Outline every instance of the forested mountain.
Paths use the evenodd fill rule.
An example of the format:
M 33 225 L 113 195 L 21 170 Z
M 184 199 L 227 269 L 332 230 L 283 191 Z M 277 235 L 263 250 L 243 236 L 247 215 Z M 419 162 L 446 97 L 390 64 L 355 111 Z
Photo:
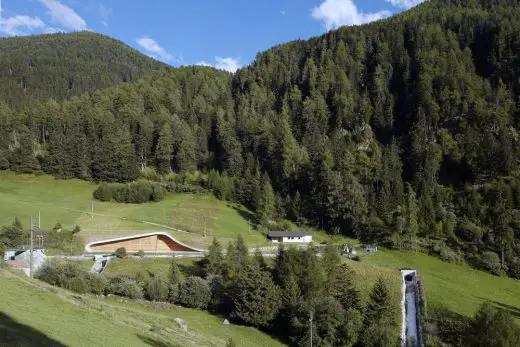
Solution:
M 133 81 L 151 72 L 167 70 L 168 66 L 152 59 L 131 48 L 120 41 L 95 33 L 85 31 L 70 34 L 60 33 L 56 34 L 6 38 L 0 39 L 0 99 L 13 106 L 17 107 L 33 99 L 64 99 L 71 96 L 106 88 L 119 83 Z
M 211 184 L 222 198 L 237 200 L 257 211 L 263 224 L 282 217 L 323 228 L 332 233 L 342 233 L 400 248 L 422 248 L 453 262 L 464 260 L 494 273 L 520 277 L 519 93 L 520 5 L 514 0 L 432 0 L 400 15 L 364 26 L 343 28 L 317 38 L 280 45 L 258 55 L 256 62 L 232 75 L 209 68 L 189 67 L 60 102 L 46 101 L 15 111 L 3 105 L 0 111 L 0 144 L 2 165 L 18 171 L 43 170 L 58 176 L 113 181 L 128 181 L 137 178 L 140 169 L 152 166 L 161 172 L 213 171 Z

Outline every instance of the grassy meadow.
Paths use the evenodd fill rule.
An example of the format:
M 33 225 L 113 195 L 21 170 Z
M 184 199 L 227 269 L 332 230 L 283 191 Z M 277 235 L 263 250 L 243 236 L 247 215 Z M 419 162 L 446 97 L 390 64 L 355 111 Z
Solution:
M 9 271 L 0 269 L 0 297 L 11 300 L 0 300 L 0 346 L 126 346 L 225 346 L 229 338 L 233 338 L 238 346 L 282 346 L 283 344 L 254 328 L 234 325 L 224 325 L 221 318 L 211 315 L 205 311 L 183 308 L 163 309 L 140 303 L 130 303 L 123 299 L 113 298 L 98 299 L 91 296 L 78 295 L 13 273 Z M 188 332 L 181 331 L 172 319 L 181 318 L 188 322 Z
M 9 224 L 18 216 L 25 228 L 28 228 L 30 216 L 37 225 L 40 215 L 41 228 L 49 230 L 58 222 L 66 228 L 70 228 L 74 225 L 79 225 L 82 230 L 79 234 L 85 242 L 124 235 L 161 230 L 169 233 L 178 240 L 194 247 L 207 248 L 215 235 L 224 246 L 240 234 L 249 246 L 269 246 L 273 244 L 261 232 L 249 227 L 249 222 L 253 217 L 252 213 L 241 205 L 219 200 L 210 194 L 168 194 L 163 201 L 140 204 L 125 204 L 113 202 L 101 202 L 93 199 L 92 192 L 98 187 L 94 183 L 75 179 L 67 180 L 60 180 L 47 175 L 31 175 L 17 174 L 0 170 L 0 226 Z M 314 235 L 315 242 L 331 241 L 335 243 L 354 243 L 357 241 L 338 236 L 330 236 L 318 230 Z M 189 232 L 175 231 L 162 226 L 184 230 Z
M 249 231 L 248 220 L 252 217 L 249 211 L 240 206 L 221 201 L 208 194 L 170 194 L 162 202 L 139 204 L 125 204 L 95 201 L 91 195 L 97 186 L 93 183 L 74 179 L 70 180 L 59 180 L 47 175 L 25 175 L 8 172 L 0 172 L 0 225 L 10 224 L 16 216 L 21 220 L 24 227 L 28 228 L 30 215 L 37 224 L 39 214 L 41 215 L 41 229 L 51 229 L 58 221 L 66 228 L 71 228 L 75 223 L 81 227 L 80 235 L 87 241 L 109 237 L 158 230 L 168 231 L 173 237 L 196 247 L 207 247 L 211 242 L 213 236 L 217 236 L 223 244 L 241 234 L 249 245 L 260 245 L 269 244 L 264 235 L 256 230 Z M 189 233 L 174 231 L 144 222 L 148 222 L 189 231 Z M 94 213 L 90 210 L 94 202 Z
M 473 269 L 468 266 L 448 263 L 422 253 L 382 250 L 364 259 L 363 263 L 395 269 L 410 267 L 418 270 L 423 280 L 427 300 L 428 310 L 434 310 L 441 307 L 466 316 L 472 316 L 484 301 L 489 301 L 497 307 L 509 310 L 520 324 L 520 280 L 493 276 L 487 273 Z

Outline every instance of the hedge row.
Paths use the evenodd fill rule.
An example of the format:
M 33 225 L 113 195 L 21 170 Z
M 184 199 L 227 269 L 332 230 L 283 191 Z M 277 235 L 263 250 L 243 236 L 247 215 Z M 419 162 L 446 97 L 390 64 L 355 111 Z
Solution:
M 101 183 L 93 193 L 94 198 L 101 201 L 111 201 L 113 200 L 120 203 L 133 203 L 138 204 L 153 201 L 159 201 L 163 200 L 167 192 L 165 188 L 161 184 L 144 180 L 140 180 L 138 181 L 126 184 L 116 183 Z

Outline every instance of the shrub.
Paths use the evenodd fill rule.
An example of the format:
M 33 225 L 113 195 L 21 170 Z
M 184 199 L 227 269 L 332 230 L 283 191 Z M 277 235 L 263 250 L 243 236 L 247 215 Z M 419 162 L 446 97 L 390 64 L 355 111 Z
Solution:
M 149 300 L 154 301 L 164 301 L 168 298 L 169 290 L 168 284 L 164 281 L 158 275 L 154 275 L 146 289 L 146 295 Z
M 166 194 L 166 189 L 161 184 L 144 180 L 141 180 L 127 184 L 113 183 L 109 184 L 105 183 L 101 183 L 93 193 L 94 198 L 103 201 L 109 201 L 113 200 L 120 203 L 134 203 L 138 204 L 150 201 L 159 201 L 163 200 Z
M 85 293 L 89 291 L 89 288 L 87 282 L 84 277 L 74 277 L 69 279 L 68 279 L 65 284 L 65 288 L 74 292 L 79 293 Z
M 157 184 L 153 184 L 152 187 L 152 194 L 151 192 L 150 200 L 157 202 L 163 200 L 166 194 L 166 189 L 161 186 L 162 185 Z
M 126 257 L 127 256 L 127 252 L 125 247 L 121 247 L 121 248 L 116 249 L 115 253 L 113 254 L 117 257 L 121 259 Z
M 5 255 L 5 247 L 2 241 L 0 241 L 0 261 L 2 261 Z
M 93 197 L 98 200 L 103 201 L 111 201 L 113 197 L 112 194 L 112 190 L 107 183 L 101 183 L 98 187 L 93 193 Z
M 170 284 L 168 288 L 169 292 L 168 291 L 168 296 L 167 300 L 171 303 L 176 303 L 178 302 L 180 289 L 178 284 Z
M 106 294 L 110 294 L 127 297 L 133 299 L 142 299 L 143 295 L 141 287 L 137 284 L 135 280 L 124 276 L 115 276 L 108 279 L 108 283 L 106 289 Z
M 208 305 L 211 299 L 211 292 L 208 283 L 203 279 L 199 277 L 189 277 L 180 290 L 179 299 L 180 304 L 187 307 L 205 309 Z
M 141 258 L 142 258 L 146 255 L 145 254 L 143 250 L 139 250 L 136 255 Z
M 85 277 L 85 280 L 88 287 L 88 292 L 98 295 L 103 295 L 105 292 L 108 282 L 105 276 L 95 273 L 87 273 Z
M 0 170 L 8 170 L 10 166 L 10 164 L 8 160 L 5 157 L 1 156 L 0 157 Z
M 138 270 L 135 275 L 135 280 L 139 285 L 143 287 L 147 284 L 148 280 L 148 276 L 143 272 L 144 271 Z
M 450 247 L 446 245 L 444 241 L 433 241 L 431 249 L 431 253 L 440 257 L 442 260 L 447 261 L 453 263 L 461 263 L 464 261 L 463 260 L 462 256 L 457 253 L 450 248 Z
M 51 259 L 46 261 L 36 274 L 35 277 L 40 280 L 55 286 L 66 288 L 68 288 L 70 280 L 76 277 L 85 277 L 88 272 L 78 264 L 70 261 L 66 261 L 59 259 Z
M 499 256 L 495 252 L 489 251 L 485 251 L 487 252 L 483 252 L 480 258 L 480 264 L 483 269 L 488 271 L 494 274 L 499 276 L 504 275 L 504 271 L 503 271 Z

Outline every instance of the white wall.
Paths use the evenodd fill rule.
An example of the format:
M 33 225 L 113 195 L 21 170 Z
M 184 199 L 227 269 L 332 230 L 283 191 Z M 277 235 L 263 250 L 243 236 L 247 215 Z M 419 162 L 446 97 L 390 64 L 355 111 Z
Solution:
M 304 236 L 302 237 L 292 237 L 294 238 L 287 237 L 283 237 L 283 241 L 281 242 L 288 243 L 308 243 L 312 242 L 312 236 Z

